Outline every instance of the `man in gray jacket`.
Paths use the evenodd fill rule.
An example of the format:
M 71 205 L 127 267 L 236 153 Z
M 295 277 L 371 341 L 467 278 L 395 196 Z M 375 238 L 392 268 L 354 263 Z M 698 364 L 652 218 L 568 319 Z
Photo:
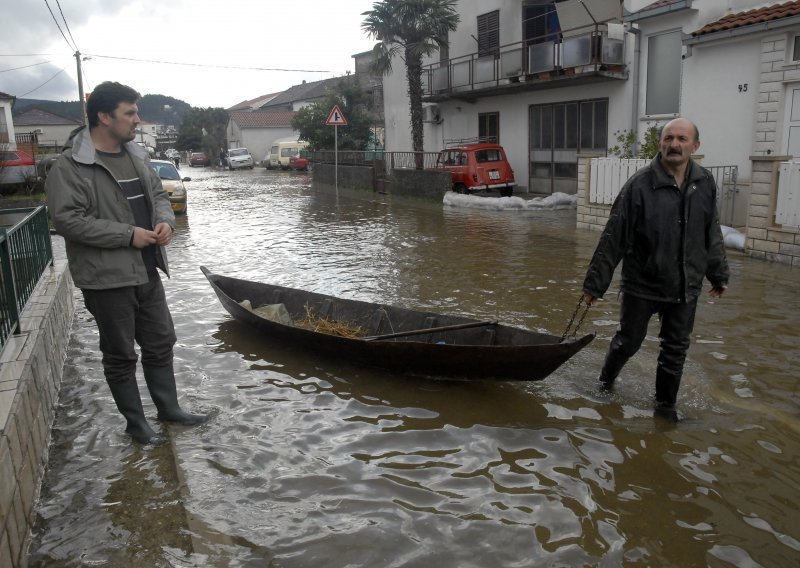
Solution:
M 165 247 L 170 242 L 175 223 L 169 200 L 160 180 L 145 162 L 148 157 L 144 149 L 133 142 L 139 119 L 136 103 L 140 96 L 134 89 L 118 83 L 106 82 L 96 86 L 87 103 L 88 129 L 83 127 L 72 133 L 63 153 L 49 173 L 45 186 L 49 213 L 57 232 L 64 237 L 69 266 L 74 282 L 82 291 L 85 304 L 98 325 L 104 373 L 118 409 L 128 422 L 126 430 L 137 442 L 154 445 L 165 443 L 166 438 L 156 433 L 146 421 L 136 380 L 137 356 L 134 343 L 140 346 L 144 378 L 158 413 L 158 420 L 189 425 L 201 424 L 207 417 L 184 412 L 178 404 L 173 364 L 173 348 L 176 336 L 158 269 L 169 275 Z
M 704 276 L 712 283 L 709 295 L 720 298 L 727 288 L 729 273 L 717 211 L 716 184 L 710 173 L 690 159 L 700 145 L 698 128 L 687 119 L 679 118 L 669 122 L 663 127 L 660 138 L 660 151 L 650 164 L 637 172 L 626 182 L 614 203 L 606 226 L 590 264 L 583 286 L 585 303 L 590 306 L 607 291 L 617 264 L 622 261 L 620 325 L 611 342 L 599 379 L 602 388 L 610 388 L 628 359 L 638 351 L 646 335 L 649 321 L 656 312 L 661 317 L 660 346 L 656 376 L 656 403 L 658 408 L 671 410 L 675 404 L 693 327 L 696 308 Z

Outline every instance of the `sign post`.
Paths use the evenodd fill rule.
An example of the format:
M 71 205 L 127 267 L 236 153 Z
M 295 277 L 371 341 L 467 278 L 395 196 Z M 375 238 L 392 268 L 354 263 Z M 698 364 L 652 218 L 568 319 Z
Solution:
M 326 121 L 326 125 L 334 125 L 335 143 L 335 188 L 338 193 L 338 125 L 346 126 L 347 122 L 337 103 L 332 109 Z

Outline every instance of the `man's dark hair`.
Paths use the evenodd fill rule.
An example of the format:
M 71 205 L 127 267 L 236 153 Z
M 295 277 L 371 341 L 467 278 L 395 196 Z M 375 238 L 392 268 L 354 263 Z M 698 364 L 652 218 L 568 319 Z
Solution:
M 87 104 L 87 115 L 90 128 L 96 127 L 99 123 L 98 113 L 103 112 L 112 115 L 118 106 L 120 102 L 124 102 L 134 104 L 142 95 L 132 88 L 117 82 L 106 81 L 98 85 L 92 92 L 89 97 Z

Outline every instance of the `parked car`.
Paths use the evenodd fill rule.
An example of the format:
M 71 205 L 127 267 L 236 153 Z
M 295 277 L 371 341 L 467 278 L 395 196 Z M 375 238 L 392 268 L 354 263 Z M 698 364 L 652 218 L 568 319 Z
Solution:
M 165 154 L 168 159 L 174 160 L 174 158 L 178 157 L 179 159 L 180 155 L 179 151 L 173 148 L 172 148 L 165 150 Z
M 308 169 L 309 160 L 305 157 L 301 155 L 296 156 L 289 157 L 289 164 L 288 166 L 290 170 L 301 171 L 307 171 Z
M 192 179 L 188 177 L 181 177 L 173 162 L 164 160 L 150 160 L 149 165 L 160 178 L 163 186 L 169 196 L 173 212 L 177 214 L 185 214 L 188 209 L 188 198 L 186 188 L 183 182 L 188 182 Z
M 0 150 L 0 184 L 13 184 L 24 183 L 30 179 L 36 177 L 36 171 L 34 159 L 26 152 L 19 150 Z
M 452 146 L 442 150 L 437 158 L 436 168 L 451 172 L 453 184 L 453 191 L 460 193 L 468 193 L 483 190 L 498 190 L 501 196 L 512 196 L 515 183 L 514 173 L 508 162 L 503 148 L 499 144 L 478 142 Z
M 253 169 L 254 163 L 252 156 L 247 148 L 234 148 L 229 149 L 226 157 L 227 165 L 230 170 L 246 168 Z
M 190 167 L 199 166 L 210 166 L 211 162 L 210 158 L 203 152 L 192 152 L 189 161 Z

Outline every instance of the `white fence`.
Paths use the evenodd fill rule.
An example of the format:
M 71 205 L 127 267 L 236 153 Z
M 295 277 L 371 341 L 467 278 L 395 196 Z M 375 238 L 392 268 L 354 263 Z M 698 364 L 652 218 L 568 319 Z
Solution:
M 778 192 L 775 215 L 775 222 L 779 224 L 791 227 L 800 227 L 800 160 L 794 160 L 790 162 L 784 162 L 780 163 Z
M 636 171 L 650 163 L 649 159 L 592 158 L 590 169 L 590 202 L 596 204 L 611 205 L 624 184 Z

